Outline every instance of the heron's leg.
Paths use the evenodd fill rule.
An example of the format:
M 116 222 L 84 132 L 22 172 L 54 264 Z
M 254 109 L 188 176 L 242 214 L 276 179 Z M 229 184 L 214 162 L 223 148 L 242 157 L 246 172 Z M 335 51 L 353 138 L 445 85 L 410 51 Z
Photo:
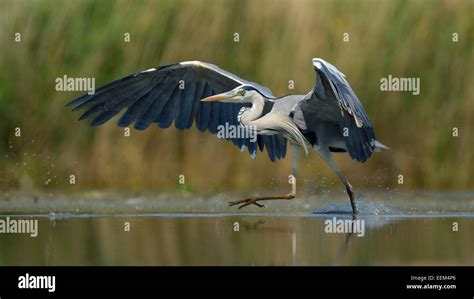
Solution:
M 291 185 L 291 192 L 287 194 L 283 195 L 271 196 L 260 196 L 250 197 L 243 200 L 229 202 L 229 206 L 232 206 L 240 204 L 239 209 L 252 204 L 262 208 L 265 206 L 257 202 L 263 200 L 270 200 L 285 199 L 289 200 L 295 198 L 296 194 L 296 181 L 297 169 L 299 150 L 298 146 L 291 144 L 292 164 L 292 174 L 290 177 L 289 181 Z
M 344 175 L 335 162 L 332 158 L 330 153 L 329 148 L 324 148 L 317 146 L 315 148 L 318 153 L 330 166 L 333 170 L 338 176 L 345 186 L 350 199 L 351 204 L 352 208 L 353 214 L 357 214 L 357 210 L 355 202 L 354 194 L 353 189 L 346 176 Z

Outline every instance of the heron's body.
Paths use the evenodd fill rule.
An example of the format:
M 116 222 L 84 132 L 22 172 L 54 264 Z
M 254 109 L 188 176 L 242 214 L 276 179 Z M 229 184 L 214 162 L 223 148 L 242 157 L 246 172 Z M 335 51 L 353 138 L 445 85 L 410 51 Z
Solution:
M 332 65 L 321 59 L 314 59 L 313 63 L 317 76 L 315 87 L 307 95 L 290 95 L 278 98 L 273 96 L 268 88 L 242 79 L 213 65 L 196 61 L 173 64 L 147 70 L 119 79 L 100 88 L 92 95 L 85 95 L 67 104 L 76 106 L 74 110 L 87 109 L 80 119 L 93 118 L 92 125 L 101 125 L 126 108 L 126 111 L 118 121 L 117 125 L 125 127 L 133 123 L 136 129 L 142 130 L 155 123 L 162 128 L 167 128 L 174 122 L 177 129 L 188 129 L 195 123 L 197 128 L 201 131 L 217 132 L 219 126 L 224 125 L 242 126 L 254 130 L 258 135 L 256 141 L 241 137 L 225 137 L 243 150 L 246 146 L 250 154 L 254 157 L 258 148 L 262 151 L 266 149 L 271 160 L 285 158 L 287 141 L 292 145 L 292 173 L 294 177 L 291 193 L 281 196 L 253 197 L 230 204 L 241 204 L 241 208 L 250 204 L 262 207 L 257 201 L 263 200 L 295 198 L 296 192 L 296 172 L 299 148 L 303 148 L 306 153 L 312 148 L 329 164 L 343 182 L 350 197 L 353 211 L 357 213 L 351 185 L 331 158 L 331 152 L 348 152 L 353 159 L 362 162 L 366 161 L 373 152 L 386 147 L 377 141 L 370 121 L 366 112 L 342 74 Z
M 312 124 L 312 130 L 308 130 L 305 120 L 297 117 L 301 115 L 301 102 L 305 100 L 305 95 L 290 95 L 275 99 L 272 110 L 267 114 L 263 116 L 260 115 L 255 121 L 244 121 L 240 123 L 245 126 L 255 125 L 259 134 L 266 135 L 280 134 L 289 140 L 291 137 L 273 128 L 272 122 L 267 123 L 266 120 L 269 119 L 273 120 L 276 115 L 285 118 L 294 123 L 304 137 L 305 143 L 309 146 L 314 147 L 320 144 L 329 148 L 331 152 L 346 152 L 347 150 L 344 138 L 337 123 L 332 123 L 323 119 L 316 119 Z M 299 142 L 299 140 L 294 140 L 293 143 L 302 146 Z

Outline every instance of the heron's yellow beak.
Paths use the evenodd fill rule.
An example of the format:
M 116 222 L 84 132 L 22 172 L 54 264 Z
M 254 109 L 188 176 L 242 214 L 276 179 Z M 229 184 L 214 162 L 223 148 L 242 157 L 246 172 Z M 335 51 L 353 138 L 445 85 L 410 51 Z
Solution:
M 212 102 L 224 100 L 233 97 L 228 93 L 222 93 L 220 94 L 219 94 L 205 98 L 200 100 L 202 102 Z

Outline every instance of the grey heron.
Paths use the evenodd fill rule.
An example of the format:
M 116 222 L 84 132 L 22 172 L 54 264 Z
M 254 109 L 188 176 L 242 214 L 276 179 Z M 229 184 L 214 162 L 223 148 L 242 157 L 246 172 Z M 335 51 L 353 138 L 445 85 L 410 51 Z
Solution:
M 73 111 L 84 109 L 84 113 L 80 116 L 80 120 L 92 118 L 91 126 L 102 125 L 123 110 L 126 110 L 117 121 L 118 126 L 127 127 L 133 123 L 136 130 L 144 130 L 154 122 L 161 128 L 169 128 L 174 121 L 176 129 L 190 129 L 194 123 L 199 131 L 207 131 L 216 134 L 219 126 L 230 125 L 253 129 L 257 138 L 251 139 L 247 136 L 224 136 L 244 151 L 246 147 L 253 158 L 256 154 L 257 148 L 261 151 L 266 150 L 271 161 L 285 158 L 288 140 L 292 149 L 292 176 L 290 193 L 278 196 L 259 196 L 231 202 L 230 206 L 237 205 L 241 208 L 252 204 L 262 208 L 260 201 L 278 199 L 293 199 L 296 195 L 296 184 L 298 156 L 301 147 L 307 155 L 309 149 L 314 149 L 332 168 L 344 185 L 349 196 L 353 214 L 357 213 L 356 205 L 352 186 L 331 157 L 331 152 L 347 152 L 351 158 L 364 163 L 374 152 L 387 147 L 375 139 L 373 127 L 365 110 L 342 73 L 336 67 L 322 59 L 316 57 L 312 61 L 316 74 L 316 83 L 307 95 L 289 95 L 281 97 L 275 97 L 268 88 L 241 78 L 212 64 L 196 61 L 181 62 L 149 69 L 129 75 L 98 88 L 94 94 L 86 94 L 69 102 L 66 106 L 74 106 Z

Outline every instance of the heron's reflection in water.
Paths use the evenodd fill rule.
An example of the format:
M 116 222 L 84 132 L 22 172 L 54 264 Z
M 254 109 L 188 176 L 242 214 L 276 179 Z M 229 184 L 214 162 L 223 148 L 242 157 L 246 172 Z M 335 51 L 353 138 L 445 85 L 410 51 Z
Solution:
M 398 218 L 383 217 L 379 217 L 372 215 L 354 215 L 350 212 L 338 211 L 332 211 L 321 213 L 307 219 L 312 223 L 307 226 L 317 226 L 317 232 L 320 236 L 324 234 L 330 235 L 333 233 L 325 231 L 325 226 L 328 221 L 343 221 L 346 225 L 342 228 L 347 230 L 347 232 L 336 232 L 333 234 L 339 236 L 335 251 L 331 245 L 331 249 L 324 250 L 324 236 L 321 241 L 323 252 L 330 252 L 332 257 L 328 263 L 330 265 L 339 265 L 343 264 L 349 253 L 354 239 L 361 239 L 362 242 L 372 230 L 382 229 L 384 226 L 395 222 Z M 305 236 L 298 226 L 287 222 L 283 224 L 279 221 L 259 219 L 254 221 L 246 220 L 240 220 L 240 231 L 244 233 L 265 234 L 267 238 L 276 239 L 280 242 L 287 243 L 291 253 L 291 261 L 290 265 L 299 265 L 298 260 L 298 245 L 301 245 L 305 249 L 312 246 L 316 246 L 316 244 L 310 241 L 309 236 Z M 273 248 L 274 252 L 278 252 L 279 248 Z M 348 228 L 347 223 L 350 223 Z M 317 224 L 322 223 L 322 225 Z
M 329 211 L 314 217 L 312 222 L 323 222 L 323 226 L 320 233 L 330 235 L 333 233 L 324 231 L 327 221 L 342 221 L 346 223 L 345 228 L 348 232 L 334 233 L 339 238 L 335 248 L 332 246 L 326 250 L 332 254 L 332 258 L 328 264 L 334 266 L 347 264 L 346 261 L 353 245 L 354 240 L 362 242 L 366 241 L 367 235 L 373 231 L 381 229 L 388 224 L 393 224 L 402 218 L 368 215 L 354 215 L 350 212 L 338 211 Z M 253 221 L 245 220 L 240 223 L 242 232 L 250 232 L 271 235 L 275 238 L 288 244 L 291 249 L 291 265 L 298 265 L 298 244 L 297 239 L 303 238 L 302 246 L 307 246 L 304 241 L 305 237 L 298 233 L 298 228 L 293 225 L 282 225 L 272 221 L 270 222 L 260 219 Z M 321 245 L 324 251 L 324 238 Z M 351 226 L 347 230 L 347 222 Z
M 278 238 L 284 239 L 288 239 L 291 245 L 291 261 L 292 259 L 291 265 L 297 265 L 297 233 L 294 227 L 290 225 L 291 226 L 285 226 L 275 225 L 269 224 L 265 225 L 266 221 L 261 219 L 256 221 L 242 221 L 241 224 L 242 231 L 247 232 L 258 232 L 268 234 L 272 234 L 274 233 L 279 234 Z
M 382 228 L 387 225 L 395 222 L 402 218 L 384 216 L 368 215 L 363 215 L 353 214 L 347 211 L 337 211 L 331 210 L 317 215 L 325 220 L 326 225 L 331 225 L 336 226 L 343 224 L 341 228 L 344 239 L 341 243 L 339 248 L 336 250 L 332 260 L 331 265 L 344 265 L 344 260 L 350 252 L 352 244 L 356 240 L 363 242 L 368 239 L 371 232 Z M 332 222 L 339 222 L 339 224 L 335 224 Z M 334 233 L 333 231 L 328 233 Z
M 0 247 L 2 251 L 1 265 L 317 265 L 401 265 L 414 264 L 431 265 L 439 263 L 474 265 L 474 241 L 471 233 L 474 228 L 474 218 L 460 215 L 437 217 L 414 217 L 390 215 L 375 215 L 361 214 L 354 217 L 350 214 L 324 211 L 304 216 L 296 215 L 210 215 L 178 217 L 174 214 L 160 217 L 145 215 L 77 217 L 64 217 L 56 219 L 39 218 L 39 235 L 35 238 L 22 235 L 0 235 Z M 363 220 L 364 230 L 362 235 L 353 226 L 351 232 L 327 233 L 325 220 Z M 453 222 L 458 223 L 459 231 L 453 232 Z M 239 223 L 239 231 L 233 228 Z

